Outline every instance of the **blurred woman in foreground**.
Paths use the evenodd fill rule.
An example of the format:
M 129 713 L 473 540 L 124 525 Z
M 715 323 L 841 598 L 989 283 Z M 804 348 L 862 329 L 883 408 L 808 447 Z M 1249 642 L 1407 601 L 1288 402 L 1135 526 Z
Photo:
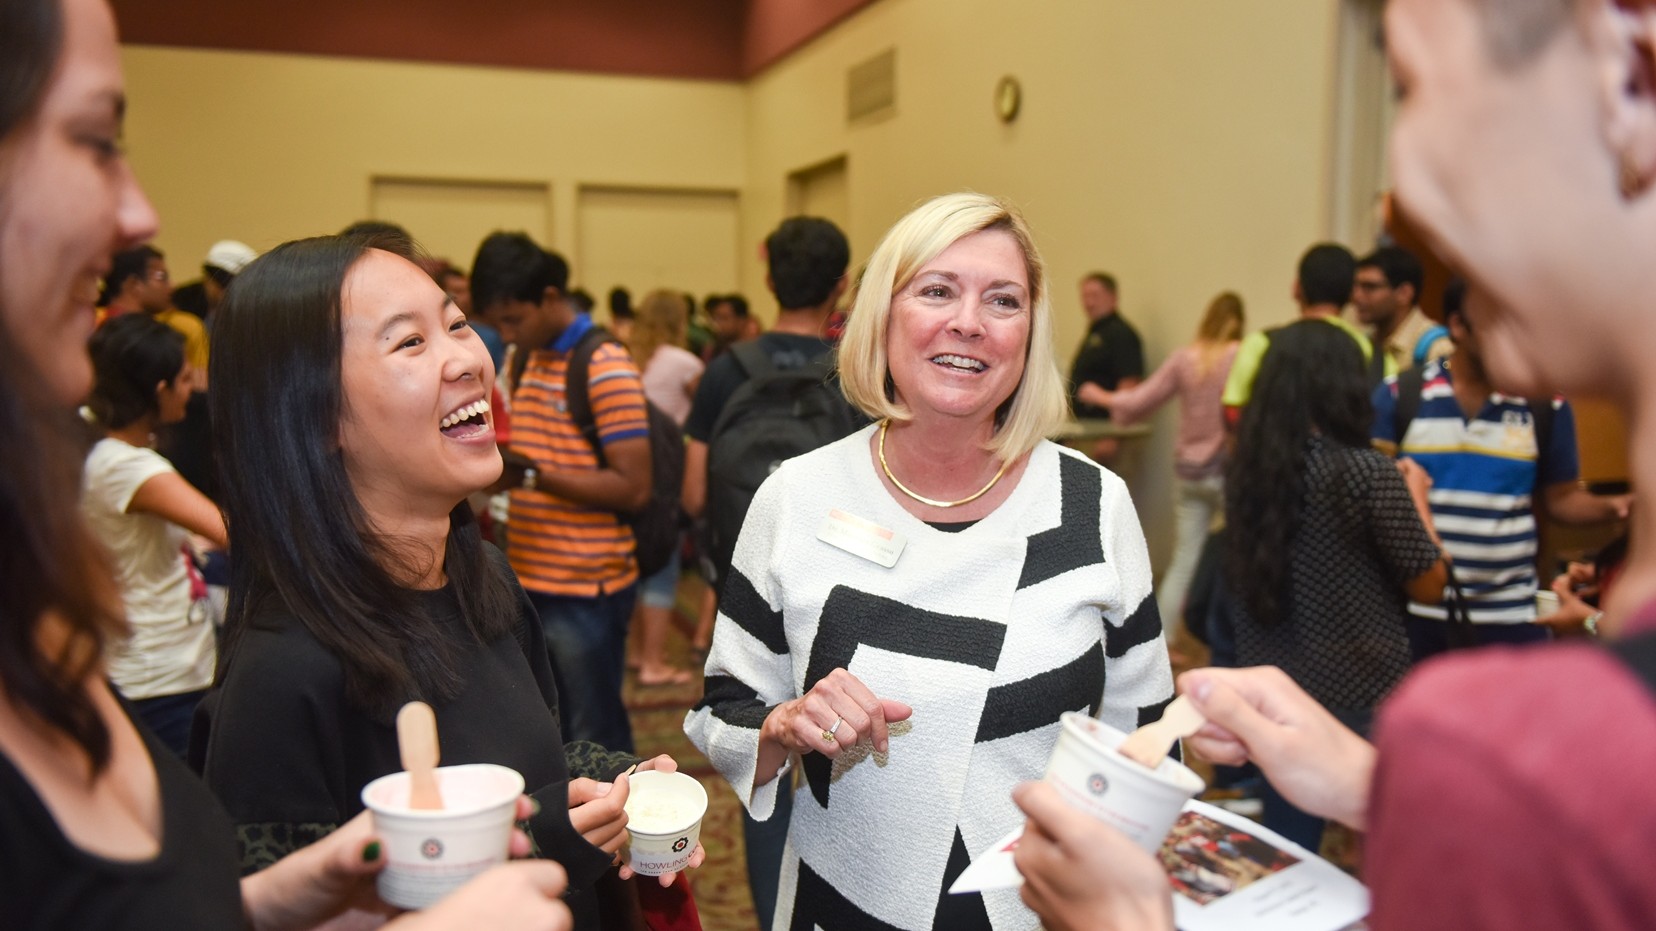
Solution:
M 8 0 L 0 4 L 0 446 L 11 454 L 0 481 L 0 582 L 0 804 L 0 910 L 9 928 L 298 929 L 341 916 L 372 927 L 388 913 L 373 893 L 372 876 L 383 864 L 366 816 L 238 887 L 230 824 L 210 794 L 162 744 L 134 723 L 107 683 L 102 653 L 126 631 L 114 578 L 78 514 L 74 410 L 93 385 L 85 343 L 92 331 L 97 284 L 113 253 L 153 236 L 157 220 L 119 151 L 123 87 L 113 19 L 103 0 Z M 568 912 L 556 898 L 564 883 L 556 864 L 526 863 L 497 868 L 430 912 L 398 921 L 405 928 L 568 928 Z

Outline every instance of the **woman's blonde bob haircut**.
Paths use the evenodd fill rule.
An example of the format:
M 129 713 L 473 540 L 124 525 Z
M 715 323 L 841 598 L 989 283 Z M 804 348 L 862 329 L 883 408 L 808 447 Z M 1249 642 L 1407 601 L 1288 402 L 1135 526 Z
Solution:
M 995 412 L 996 429 L 986 448 L 1004 461 L 1013 461 L 1033 449 L 1066 419 L 1068 412 L 1067 396 L 1054 357 L 1049 288 L 1045 268 L 1025 219 L 1015 207 L 1000 199 L 976 193 L 956 193 L 933 198 L 899 220 L 875 249 L 857 283 L 853 305 L 837 357 L 842 389 L 851 403 L 875 420 L 911 421 L 912 411 L 895 400 L 887 353 L 887 335 L 893 297 L 930 261 L 965 236 L 988 230 L 1005 231 L 1016 240 L 1025 259 L 1029 288 L 1030 318 L 1023 376 L 1009 399 Z

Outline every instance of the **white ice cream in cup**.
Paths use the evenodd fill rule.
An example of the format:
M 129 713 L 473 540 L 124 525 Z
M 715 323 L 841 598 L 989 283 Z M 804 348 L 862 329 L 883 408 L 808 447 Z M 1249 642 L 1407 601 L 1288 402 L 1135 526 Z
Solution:
M 435 903 L 470 879 L 507 859 L 517 800 L 524 791 L 524 777 L 510 768 L 489 763 L 439 767 L 434 771 L 443 802 L 442 809 L 414 809 L 409 807 L 409 775 L 400 771 L 372 781 L 362 790 L 362 801 L 372 813 L 374 828 L 383 845 L 387 863 L 377 877 L 378 894 L 385 902 L 401 908 L 418 909 Z
M 633 773 L 629 778 L 629 795 L 625 807 L 628 818 L 629 843 L 628 864 L 637 874 L 657 876 L 684 870 L 699 841 L 699 832 L 708 802 L 707 792 L 696 779 L 683 773 L 646 770 Z
M 1170 758 L 1163 758 L 1153 771 L 1116 751 L 1127 734 L 1083 714 L 1068 711 L 1061 716 L 1061 731 L 1045 774 L 1045 780 L 1055 785 L 1070 803 L 1122 831 L 1147 852 L 1157 851 L 1186 802 L 1205 787 L 1198 774 Z

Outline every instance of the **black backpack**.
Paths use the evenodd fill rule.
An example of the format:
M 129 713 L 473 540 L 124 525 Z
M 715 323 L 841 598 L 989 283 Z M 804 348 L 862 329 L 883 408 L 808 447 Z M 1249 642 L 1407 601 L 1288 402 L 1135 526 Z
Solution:
M 625 517 L 635 538 L 635 553 L 641 578 L 649 577 L 667 565 L 678 543 L 681 525 L 680 499 L 685 463 L 685 450 L 682 432 L 673 419 L 646 399 L 652 476 L 650 499 L 641 510 Z M 568 414 L 596 454 L 601 468 L 606 464 L 604 449 L 599 439 L 589 397 L 589 373 L 592 356 L 600 345 L 621 342 L 605 329 L 594 325 L 577 343 L 570 353 L 565 389 Z
M 717 418 L 708 442 L 708 457 L 706 554 L 721 585 L 728 575 L 737 538 L 751 502 L 760 484 L 785 461 L 850 435 L 867 422 L 845 399 L 835 380 L 831 353 L 798 368 L 778 369 L 757 339 L 732 346 L 731 355 L 748 378 L 730 397 Z

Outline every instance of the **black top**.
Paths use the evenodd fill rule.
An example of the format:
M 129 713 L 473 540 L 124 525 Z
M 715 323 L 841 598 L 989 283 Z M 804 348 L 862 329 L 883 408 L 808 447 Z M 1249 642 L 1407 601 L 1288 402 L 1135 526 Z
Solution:
M 10 759 L 0 752 L 0 926 L 13 931 L 32 929 L 230 929 L 245 926 L 231 822 L 207 790 L 174 755 L 142 726 L 137 726 L 156 770 L 162 815 L 162 848 L 157 858 L 139 862 L 108 860 L 83 851 L 62 833 L 49 809 Z
M 256 871 L 329 832 L 364 809 L 359 792 L 374 778 L 402 770 L 394 722 L 372 718 L 346 702 L 342 665 L 293 615 L 271 604 L 255 614 L 197 715 L 190 753 L 236 824 L 242 868 Z M 569 902 L 580 927 L 595 927 L 590 888 L 610 865 L 610 857 L 584 840 L 569 823 L 567 787 L 571 773 L 609 780 L 637 759 L 584 743 L 564 744 L 560 733 L 556 689 L 538 616 L 501 556 L 494 563 L 510 579 L 518 597 L 517 633 L 475 647 L 460 664 L 463 691 L 450 702 L 434 702 L 443 765 L 486 762 L 509 766 L 524 775 L 527 791 L 543 808 L 528 826 L 540 854 L 560 861 L 570 876 Z M 461 625 L 455 593 L 447 587 L 417 594 L 421 608 Z
M 162 426 L 157 431 L 157 450 L 171 462 L 181 476 L 215 503 L 219 500 L 219 489 L 213 457 L 213 434 L 207 392 L 193 392 L 187 402 L 184 418 L 176 423 Z
M 1287 617 L 1269 628 L 1251 619 L 1239 599 L 1233 599 L 1238 665 L 1278 665 L 1315 699 L 1333 710 L 1371 710 L 1409 669 L 1410 653 L 1406 630 L 1406 583 L 1432 567 L 1440 557 L 1393 461 L 1372 449 L 1343 447 L 1314 436 L 1309 442 L 1306 460 L 1306 495 L 1298 533 L 1292 545 Z
M 726 352 L 709 363 L 698 386 L 684 429 L 685 436 L 703 443 L 708 442 L 720 415 L 729 399 L 749 377 L 732 353 Z M 785 371 L 802 367 L 833 351 L 833 344 L 819 337 L 788 333 L 770 332 L 757 337 L 757 342 L 769 355 L 772 363 L 777 369 Z
M 1109 409 L 1080 403 L 1075 397 L 1075 391 L 1082 383 L 1095 382 L 1106 390 L 1115 391 L 1123 378 L 1143 378 L 1145 369 L 1141 339 L 1136 331 L 1117 311 L 1092 323 L 1076 355 L 1070 374 L 1070 389 L 1072 406 L 1076 417 L 1108 419 Z

